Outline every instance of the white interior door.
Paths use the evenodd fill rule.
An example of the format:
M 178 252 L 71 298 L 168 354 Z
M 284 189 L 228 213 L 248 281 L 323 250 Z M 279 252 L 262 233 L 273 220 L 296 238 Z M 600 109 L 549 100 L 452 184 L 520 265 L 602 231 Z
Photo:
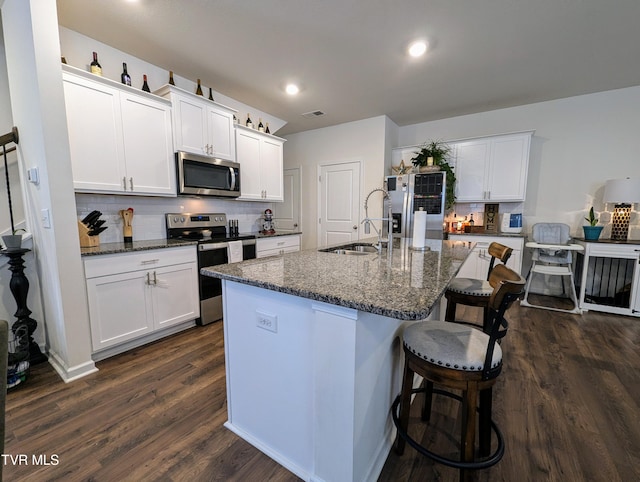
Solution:
M 273 204 L 274 218 L 277 231 L 300 231 L 300 215 L 301 203 L 300 190 L 301 170 L 300 166 L 295 168 L 285 169 L 283 172 L 283 202 Z
M 359 162 L 347 162 L 338 164 L 322 165 L 319 169 L 319 210 L 318 245 L 323 246 L 331 244 L 354 241 L 359 239 L 360 173 L 361 167 Z

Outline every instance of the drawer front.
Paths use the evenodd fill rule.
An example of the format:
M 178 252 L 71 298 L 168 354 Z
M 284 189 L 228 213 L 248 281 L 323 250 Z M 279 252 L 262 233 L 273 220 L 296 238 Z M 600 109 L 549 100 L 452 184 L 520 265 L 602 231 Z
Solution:
M 88 279 L 103 276 L 148 269 L 154 269 L 160 267 L 192 262 L 197 262 L 197 256 L 196 245 L 189 246 L 124 253 L 91 256 L 84 259 L 85 277 Z
M 295 247 L 300 248 L 300 235 L 292 235 L 290 236 L 278 236 L 271 238 L 263 238 L 257 239 L 257 244 L 256 249 L 259 251 L 275 250 L 280 249 Z
M 257 254 L 257 258 L 262 258 L 270 256 L 275 256 L 287 253 L 299 251 L 299 247 L 295 246 L 290 246 L 288 247 L 281 248 L 266 250 L 260 250 Z
M 457 235 L 449 235 L 449 240 L 456 241 L 461 241 L 477 243 L 475 248 L 487 248 L 493 242 L 497 242 L 516 250 L 522 251 L 524 246 L 524 237 L 511 237 L 489 236 L 458 235 Z

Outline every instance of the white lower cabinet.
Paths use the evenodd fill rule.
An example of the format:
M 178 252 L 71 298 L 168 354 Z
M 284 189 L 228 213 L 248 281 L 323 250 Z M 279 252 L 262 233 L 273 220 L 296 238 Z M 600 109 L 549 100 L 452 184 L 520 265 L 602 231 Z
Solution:
M 300 235 L 287 235 L 283 236 L 277 236 L 269 238 L 259 238 L 256 242 L 256 257 L 260 258 L 279 255 L 291 252 L 295 252 L 300 250 Z
M 472 252 L 462 266 L 457 277 L 462 278 L 486 279 L 491 257 L 488 253 L 488 247 L 493 242 L 497 242 L 506 246 L 511 247 L 513 251 L 506 265 L 521 275 L 522 267 L 522 256 L 524 245 L 524 237 L 504 236 L 485 236 L 463 235 L 449 234 L 449 240 L 458 242 L 471 243 L 477 243 Z
M 195 319 L 199 316 L 198 273 L 195 245 L 138 252 L 87 257 L 84 261 L 91 329 L 92 347 L 94 353 L 138 339 L 143 343 L 148 340 L 144 337 Z

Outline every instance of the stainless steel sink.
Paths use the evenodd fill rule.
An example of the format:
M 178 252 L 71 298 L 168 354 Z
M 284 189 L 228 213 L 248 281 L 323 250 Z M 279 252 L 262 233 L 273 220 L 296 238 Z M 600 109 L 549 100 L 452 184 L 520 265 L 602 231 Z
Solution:
M 349 244 L 332 248 L 325 248 L 318 251 L 337 254 L 346 255 L 364 255 L 378 252 L 377 248 L 370 244 L 362 243 L 353 243 Z

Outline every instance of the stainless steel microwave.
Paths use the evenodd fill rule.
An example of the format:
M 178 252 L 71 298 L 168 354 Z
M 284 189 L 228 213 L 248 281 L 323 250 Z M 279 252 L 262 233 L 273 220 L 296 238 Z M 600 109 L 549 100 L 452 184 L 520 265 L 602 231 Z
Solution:
M 235 162 L 201 156 L 185 152 L 176 152 L 176 158 L 178 189 L 178 194 L 225 197 L 240 197 L 240 164 Z

